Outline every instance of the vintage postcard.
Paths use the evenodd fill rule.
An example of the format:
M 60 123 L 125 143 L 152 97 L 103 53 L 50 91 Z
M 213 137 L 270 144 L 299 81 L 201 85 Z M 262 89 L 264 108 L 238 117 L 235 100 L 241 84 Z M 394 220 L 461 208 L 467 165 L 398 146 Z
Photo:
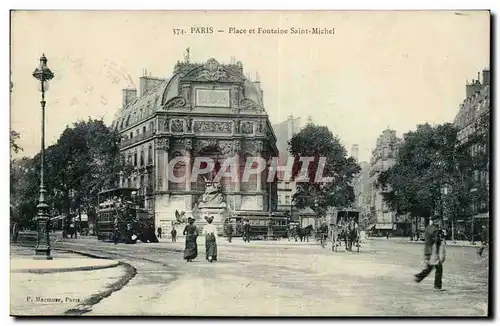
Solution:
M 490 208 L 490 55 L 491 13 L 487 11 L 41 11 L 13 10 L 11 14 L 10 229 L 10 313 L 14 316 L 288 316 L 377 317 L 490 316 Z

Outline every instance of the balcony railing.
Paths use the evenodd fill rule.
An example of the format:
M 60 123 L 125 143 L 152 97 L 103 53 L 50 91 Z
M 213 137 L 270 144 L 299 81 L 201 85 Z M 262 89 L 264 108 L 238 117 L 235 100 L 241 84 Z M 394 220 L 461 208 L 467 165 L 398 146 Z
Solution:
M 131 138 L 124 140 L 121 141 L 120 145 L 123 147 L 125 147 L 138 142 L 144 140 L 153 136 L 154 134 L 155 133 L 151 130 L 147 131 Z

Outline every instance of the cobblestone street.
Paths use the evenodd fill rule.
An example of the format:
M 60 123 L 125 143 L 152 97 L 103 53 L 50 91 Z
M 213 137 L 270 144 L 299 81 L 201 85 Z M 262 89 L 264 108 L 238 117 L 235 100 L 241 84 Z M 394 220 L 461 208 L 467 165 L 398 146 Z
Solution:
M 231 244 L 224 239 L 219 242 L 219 262 L 211 264 L 204 260 L 204 246 L 200 240 L 198 258 L 192 263 L 186 263 L 182 258 L 183 242 L 174 244 L 163 241 L 158 244 L 115 245 L 90 239 L 80 238 L 58 243 L 56 247 L 88 252 L 129 263 L 137 269 L 137 275 L 123 288 L 94 306 L 88 315 L 223 315 L 251 316 L 259 315 L 358 316 L 438 316 L 442 315 L 465 316 L 483 316 L 487 314 L 488 286 L 488 257 L 478 257 L 475 248 L 459 247 L 449 247 L 444 269 L 444 292 L 439 293 L 433 292 L 433 273 L 420 284 L 413 283 L 413 275 L 422 268 L 423 245 L 417 244 L 392 243 L 387 241 L 369 241 L 362 246 L 360 253 L 334 252 L 313 243 L 280 242 L 276 243 L 257 241 L 246 244 L 237 239 Z

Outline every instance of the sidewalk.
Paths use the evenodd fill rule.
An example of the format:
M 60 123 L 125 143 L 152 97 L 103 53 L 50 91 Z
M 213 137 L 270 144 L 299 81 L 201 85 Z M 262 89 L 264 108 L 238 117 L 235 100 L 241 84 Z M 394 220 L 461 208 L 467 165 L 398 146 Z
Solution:
M 388 239 L 385 237 L 369 237 L 368 240 L 383 241 L 390 241 L 398 243 L 424 244 L 424 241 L 410 241 L 408 237 L 391 237 Z M 455 240 L 456 241 L 447 240 L 446 243 L 447 246 L 468 247 L 480 247 L 481 243 L 477 240 L 474 245 L 469 242 L 471 241 Z
M 11 246 L 10 259 L 10 314 L 16 316 L 53 315 L 76 314 L 87 309 L 89 305 L 94 304 L 107 295 L 114 285 L 127 276 L 127 268 L 116 261 L 87 258 L 79 255 L 53 251 L 51 253 L 53 257 L 53 261 L 39 260 L 33 260 L 33 248 Z

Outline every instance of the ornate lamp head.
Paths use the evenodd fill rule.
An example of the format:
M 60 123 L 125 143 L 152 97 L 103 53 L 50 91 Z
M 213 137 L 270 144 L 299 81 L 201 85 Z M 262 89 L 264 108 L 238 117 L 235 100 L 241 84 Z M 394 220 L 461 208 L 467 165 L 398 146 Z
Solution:
M 33 77 L 42 82 L 46 82 L 51 80 L 54 76 L 54 75 L 51 70 L 47 67 L 47 61 L 48 61 L 44 54 L 40 57 L 40 65 L 35 69 L 33 73 Z

